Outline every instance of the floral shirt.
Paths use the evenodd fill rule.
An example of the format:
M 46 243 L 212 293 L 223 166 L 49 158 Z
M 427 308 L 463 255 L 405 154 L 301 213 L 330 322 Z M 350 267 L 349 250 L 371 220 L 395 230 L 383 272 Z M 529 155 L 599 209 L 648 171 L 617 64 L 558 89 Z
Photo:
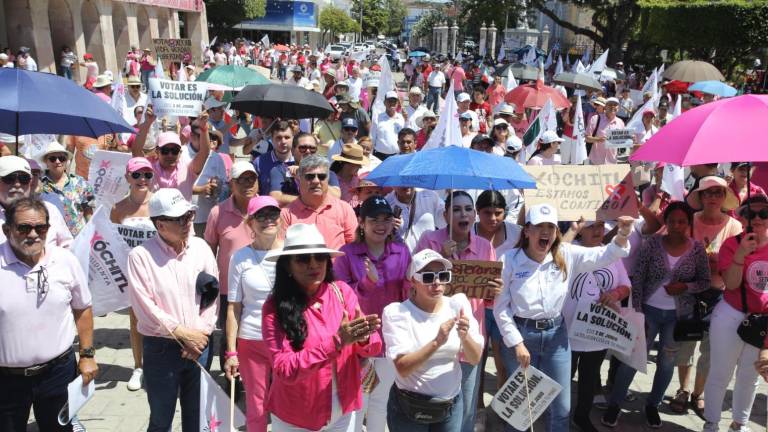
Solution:
M 66 224 L 73 236 L 76 236 L 85 225 L 86 221 L 82 216 L 81 206 L 94 199 L 94 195 L 92 187 L 84 178 L 74 174 L 69 174 L 63 188 L 59 189 L 57 185 L 46 175 L 42 177 L 41 188 L 41 193 L 45 194 L 56 195 L 59 199 L 61 203 L 59 207 L 62 211 Z

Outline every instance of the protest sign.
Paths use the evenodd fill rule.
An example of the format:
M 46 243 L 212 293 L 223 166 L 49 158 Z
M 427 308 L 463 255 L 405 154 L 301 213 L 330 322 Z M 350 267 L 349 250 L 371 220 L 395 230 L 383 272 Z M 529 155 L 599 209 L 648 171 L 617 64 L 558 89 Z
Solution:
M 578 303 L 572 323 L 568 326 L 569 338 L 582 342 L 597 350 L 610 349 L 628 356 L 632 352 L 637 335 L 637 329 L 617 312 L 598 303 L 585 302 Z
M 526 369 L 520 367 L 513 373 L 494 397 L 491 404 L 494 411 L 503 419 L 517 430 L 528 430 L 531 426 L 541 415 L 562 390 L 562 386 L 531 365 Z
M 486 298 L 489 279 L 501 278 L 502 262 L 467 260 L 452 260 L 452 279 L 451 283 L 447 288 L 444 294 L 448 296 L 458 293 L 463 293 L 469 298 Z
M 117 224 L 116 228 L 118 232 L 122 237 L 129 248 L 133 248 L 142 244 L 147 240 L 155 236 L 156 234 L 156 230 L 137 227 L 119 224 Z
M 553 204 L 557 209 L 559 219 L 563 221 L 575 221 L 582 217 L 586 220 L 596 220 L 596 212 L 613 193 L 630 171 L 629 165 L 572 165 L 524 166 L 525 170 L 536 179 L 537 189 L 525 189 L 525 201 L 528 206 L 544 203 Z M 629 200 L 625 205 L 630 205 Z
M 114 226 L 109 219 L 109 207 L 102 206 L 97 209 L 88 223 L 75 239 L 71 249 L 76 256 L 87 278 L 92 297 L 93 313 L 97 316 L 129 307 L 128 284 L 125 271 L 129 249 Z
M 161 117 L 166 115 L 196 117 L 200 114 L 201 108 L 207 94 L 208 87 L 206 82 L 189 81 L 185 82 L 153 78 L 149 78 L 149 99 L 153 105 L 154 113 Z
M 88 181 L 94 190 L 95 201 L 97 205 L 102 205 L 108 208 L 126 196 L 129 190 L 129 186 L 124 176 L 127 164 L 131 157 L 130 153 L 115 152 L 103 150 L 97 150 L 94 154 L 89 167 Z
M 156 58 L 161 61 L 170 61 L 181 62 L 186 54 L 191 54 L 191 39 L 153 39 L 153 43 L 156 51 Z
M 607 221 L 617 220 L 619 216 L 630 216 L 634 218 L 638 218 L 638 202 L 633 180 L 633 175 L 630 171 L 618 185 L 608 185 L 604 188 L 608 194 L 608 198 L 601 205 L 596 212 L 596 216 L 598 220 Z
M 635 129 L 631 128 L 623 128 L 619 129 L 610 129 L 606 131 L 606 139 L 605 146 L 608 148 L 630 148 L 634 145 Z

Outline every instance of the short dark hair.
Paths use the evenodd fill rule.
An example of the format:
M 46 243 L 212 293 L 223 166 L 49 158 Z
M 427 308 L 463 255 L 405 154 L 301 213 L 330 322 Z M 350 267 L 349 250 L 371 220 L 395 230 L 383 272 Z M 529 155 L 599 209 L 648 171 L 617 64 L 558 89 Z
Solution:
M 297 148 L 298 147 L 298 143 L 301 138 L 307 137 L 307 136 L 312 138 L 315 143 L 315 145 L 318 145 L 317 138 L 316 140 L 315 136 L 309 133 L 305 132 L 301 132 L 294 136 L 293 141 L 293 148 Z
M 49 212 L 43 201 L 35 198 L 25 197 L 13 201 L 5 211 L 6 219 L 5 225 L 15 225 L 16 221 L 16 214 L 21 211 L 28 210 L 32 210 L 44 213 L 46 225 L 49 223 Z
M 273 125 L 271 129 L 271 133 L 275 133 L 275 132 L 288 130 L 292 131 L 293 130 L 290 124 L 287 120 L 281 120 L 273 123 Z
M 407 127 L 402 129 L 401 129 L 399 133 L 398 134 L 398 140 L 407 135 L 412 135 L 415 140 L 417 133 L 415 130 Z

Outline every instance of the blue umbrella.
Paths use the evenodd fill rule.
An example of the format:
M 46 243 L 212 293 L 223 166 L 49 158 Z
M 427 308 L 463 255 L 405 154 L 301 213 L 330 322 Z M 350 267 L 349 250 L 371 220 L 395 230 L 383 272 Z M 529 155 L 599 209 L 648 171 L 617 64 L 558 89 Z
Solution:
M 466 189 L 499 190 L 520 188 L 536 189 L 536 181 L 513 159 L 456 146 L 447 146 L 388 158 L 368 175 L 367 179 L 381 186 L 398 187 L 419 187 L 432 190 L 447 189 Z
M 0 132 L 17 136 L 31 134 L 62 134 L 95 137 L 113 133 L 132 133 L 135 131 L 110 104 L 106 103 L 93 93 L 78 85 L 73 81 L 51 74 L 22 70 L 14 68 L 0 68 L 0 75 L 0 115 Z
M 720 81 L 712 80 L 700 81 L 695 83 L 688 87 L 688 91 L 700 91 L 709 94 L 724 97 L 734 97 L 737 93 L 737 89 L 734 88 Z
M 427 55 L 428 54 L 422 51 L 413 51 L 408 54 L 409 57 L 422 57 Z

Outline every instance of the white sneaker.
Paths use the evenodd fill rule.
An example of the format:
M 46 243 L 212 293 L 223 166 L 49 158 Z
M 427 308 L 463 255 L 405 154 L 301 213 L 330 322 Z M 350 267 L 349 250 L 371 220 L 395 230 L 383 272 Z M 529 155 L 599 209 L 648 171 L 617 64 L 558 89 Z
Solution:
M 131 391 L 136 391 L 142 388 L 142 382 L 143 372 L 142 368 L 135 368 L 127 384 L 127 388 Z
M 738 426 L 740 427 L 734 428 L 732 424 L 731 426 L 729 426 L 728 432 L 751 432 L 751 429 L 744 425 Z
M 79 420 L 77 416 L 74 416 L 71 421 L 72 428 L 73 432 L 86 432 L 86 429 Z

